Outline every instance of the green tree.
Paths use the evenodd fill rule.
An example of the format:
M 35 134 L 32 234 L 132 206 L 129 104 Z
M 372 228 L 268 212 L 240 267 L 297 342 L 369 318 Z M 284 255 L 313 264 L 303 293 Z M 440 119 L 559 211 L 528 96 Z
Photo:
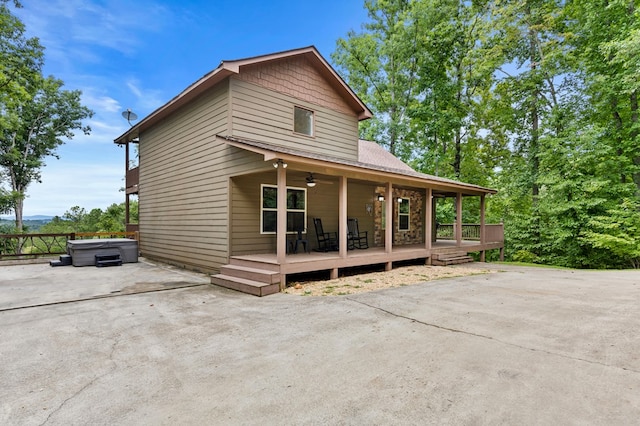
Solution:
M 80 91 L 72 91 L 62 90 L 63 82 L 52 77 L 44 78 L 36 77 L 27 88 L 31 96 L 31 100 L 14 104 L 11 109 L 7 108 L 8 121 L 0 136 L 0 166 L 4 168 L 9 178 L 12 192 L 16 195 L 13 207 L 15 213 L 17 229 L 22 230 L 23 201 L 28 185 L 34 181 L 41 181 L 40 169 L 44 166 L 46 158 L 52 156 L 57 158 L 56 149 L 65 142 L 63 138 L 70 139 L 74 136 L 74 130 L 80 130 L 88 134 L 91 128 L 82 125 L 82 120 L 93 115 L 91 111 L 80 103 Z
M 15 99 L 28 99 L 29 95 L 25 89 L 27 82 L 40 73 L 43 64 L 44 50 L 37 38 L 25 38 L 25 26 L 18 18 L 11 13 L 8 4 L 12 3 L 19 9 L 21 5 L 18 1 L 0 0 L 0 104 L 12 103 Z
M 590 120 L 604 128 L 604 132 L 600 138 L 601 142 L 616 148 L 614 171 L 622 182 L 633 180 L 640 192 L 640 128 L 638 104 L 638 94 L 640 90 L 638 71 L 640 64 L 640 14 L 633 1 L 599 1 L 593 0 L 577 1 L 568 1 L 567 14 L 570 19 L 571 43 L 576 58 L 580 61 L 584 75 L 585 96 L 593 107 L 590 111 Z
M 122 232 L 125 231 L 125 212 L 124 203 L 117 204 L 113 203 L 115 204 L 110 205 L 101 216 L 98 222 L 99 230 L 103 232 L 112 231 Z
M 492 151 L 492 145 L 481 135 L 483 128 L 483 96 L 492 86 L 496 69 L 502 64 L 504 57 L 499 43 L 494 43 L 490 36 L 496 31 L 489 19 L 494 7 L 493 2 L 464 2 L 457 0 L 431 0 L 412 3 L 410 25 L 420 29 L 418 35 L 419 57 L 417 70 L 420 101 L 412 111 L 412 129 L 422 151 L 414 153 L 414 162 L 421 170 L 438 175 L 448 176 L 476 183 L 486 183 L 486 176 L 492 172 L 480 159 L 479 153 Z
M 416 96 L 416 75 L 417 59 L 419 54 L 417 44 L 417 27 L 405 25 L 405 18 L 411 3 L 406 0 L 366 0 L 364 4 L 371 21 L 363 25 L 364 29 L 363 33 L 348 32 L 346 39 L 338 39 L 336 50 L 331 56 L 335 65 L 352 87 L 375 114 L 373 118 L 362 123 L 360 134 L 362 138 L 376 141 L 387 147 L 392 154 L 408 159 L 412 151 L 410 141 L 405 140 L 409 129 L 409 120 L 408 111 Z
M 24 27 L 20 21 L 11 14 L 3 0 L 1 11 L 3 21 L 12 25 L 12 30 L 0 31 L 3 60 L 2 76 L 0 76 L 0 86 L 3 90 L 0 100 L 0 163 L 9 181 L 11 193 L 10 198 L 16 219 L 16 228 L 22 232 L 23 202 L 29 183 L 41 180 L 40 168 L 44 166 L 46 158 L 52 156 L 57 158 L 56 150 L 65 140 L 73 137 L 76 129 L 88 134 L 91 128 L 82 125 L 82 120 L 92 116 L 92 111 L 81 105 L 80 98 L 81 92 L 62 90 L 63 82 L 53 77 L 44 78 L 40 71 L 43 49 L 35 39 L 24 39 Z
M 29 98 L 24 88 L 27 82 L 41 71 L 43 60 L 43 49 L 37 38 L 26 38 L 24 24 L 12 14 L 8 4 L 13 3 L 15 7 L 21 7 L 20 3 L 16 1 L 0 0 L 0 129 L 4 129 L 7 124 L 6 105 L 12 105 L 18 100 L 24 100 Z M 0 187 L 0 213 L 10 213 L 19 195 Z M 0 184 L 7 178 L 0 172 Z
M 71 228 L 71 232 L 83 232 L 84 223 L 87 217 L 87 213 L 85 209 L 78 206 L 73 206 L 70 210 L 66 211 L 63 215 L 63 219 L 69 224 Z

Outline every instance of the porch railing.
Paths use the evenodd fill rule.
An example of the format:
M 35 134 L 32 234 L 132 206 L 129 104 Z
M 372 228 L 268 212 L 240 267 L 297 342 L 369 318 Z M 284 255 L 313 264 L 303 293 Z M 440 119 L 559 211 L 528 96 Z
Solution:
M 485 224 L 485 242 L 504 242 L 504 228 L 503 224 Z M 480 224 L 462 224 L 462 240 L 480 241 Z M 455 231 L 455 224 L 438 224 L 436 232 L 436 238 L 446 240 L 456 240 Z
M 0 260 L 27 258 L 36 258 L 42 256 L 66 254 L 67 240 L 102 238 L 124 238 L 137 239 L 137 232 L 96 232 L 94 233 L 52 233 L 30 234 L 0 234 Z
M 127 194 L 132 193 L 137 193 L 138 189 L 139 179 L 139 167 L 135 167 L 126 171 L 126 189 Z
M 480 224 L 462 224 L 462 240 L 480 240 Z M 438 224 L 436 233 L 437 239 L 456 239 L 455 232 L 455 224 Z
M 504 226 L 501 222 L 501 224 L 487 224 L 485 231 L 485 240 L 488 242 L 504 242 Z

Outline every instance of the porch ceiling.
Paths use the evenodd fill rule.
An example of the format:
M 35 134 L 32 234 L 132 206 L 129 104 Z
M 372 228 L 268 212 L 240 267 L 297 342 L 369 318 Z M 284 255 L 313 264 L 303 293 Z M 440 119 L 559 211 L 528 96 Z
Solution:
M 352 179 L 381 184 L 392 182 L 396 187 L 423 188 L 432 188 L 436 196 L 454 197 L 458 192 L 464 195 L 475 196 L 486 194 L 496 194 L 496 190 L 421 173 L 411 170 L 403 170 L 325 155 L 317 154 L 256 141 L 252 141 L 233 137 L 217 135 L 217 138 L 234 147 L 259 154 L 264 156 L 264 161 L 271 161 L 278 158 L 290 163 L 295 163 L 303 171 L 305 167 L 311 172 L 337 176 L 346 176 Z

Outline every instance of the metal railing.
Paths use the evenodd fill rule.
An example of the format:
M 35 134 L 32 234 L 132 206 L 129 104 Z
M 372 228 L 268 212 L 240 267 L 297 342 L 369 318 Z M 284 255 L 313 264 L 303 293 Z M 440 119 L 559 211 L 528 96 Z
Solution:
M 65 254 L 67 253 L 67 241 L 79 239 L 108 238 L 123 238 L 138 239 L 138 232 L 100 232 L 86 233 L 82 233 L 51 233 L 29 234 L 0 234 L 0 260 L 28 258 L 36 258 L 42 256 Z

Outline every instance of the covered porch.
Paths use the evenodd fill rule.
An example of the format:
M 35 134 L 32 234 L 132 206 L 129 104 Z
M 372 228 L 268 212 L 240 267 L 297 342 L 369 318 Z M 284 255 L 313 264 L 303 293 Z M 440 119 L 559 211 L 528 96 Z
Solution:
M 395 262 L 419 259 L 431 264 L 447 257 L 462 257 L 477 251 L 483 261 L 487 250 L 503 249 L 503 226 L 485 224 L 485 196 L 496 191 L 480 187 L 418 173 L 401 163 L 406 168 L 400 169 L 384 165 L 331 159 L 283 150 L 261 143 L 232 140 L 231 145 L 259 154 L 271 168 L 231 178 L 229 260 L 211 280 L 215 284 L 261 296 L 285 289 L 287 275 L 327 270 L 331 278 L 337 278 L 340 269 L 380 264 L 389 271 Z M 453 198 L 455 206 L 455 222 L 448 224 L 437 224 L 436 203 L 444 198 Z M 364 249 L 353 249 L 349 242 L 348 219 L 357 219 L 367 241 Z M 313 219 L 322 219 L 324 231 L 335 235 L 335 243 L 330 251 L 323 251 Z M 478 224 L 463 223 L 463 198 L 476 198 Z M 293 239 L 305 240 L 296 253 L 291 250 Z M 443 235 L 436 235 L 439 228 Z

